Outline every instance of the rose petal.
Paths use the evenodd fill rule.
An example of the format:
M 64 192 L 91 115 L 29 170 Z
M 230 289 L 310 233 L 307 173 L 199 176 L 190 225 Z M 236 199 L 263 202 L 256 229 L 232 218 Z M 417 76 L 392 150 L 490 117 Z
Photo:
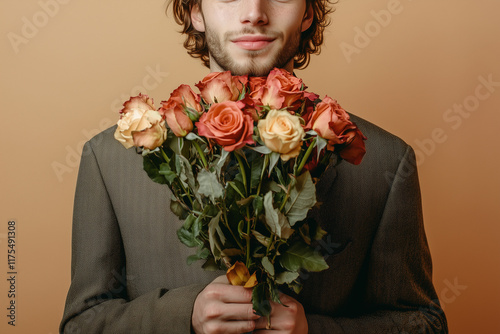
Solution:
M 247 288 L 252 288 L 258 284 L 258 282 L 256 276 L 256 272 L 254 272 L 250 277 L 246 283 L 245 283 L 244 287 Z
M 233 266 L 228 269 L 226 273 L 226 276 L 228 280 L 231 285 L 243 285 L 249 280 L 250 276 L 248 269 L 242 262 L 238 261 L 233 265 Z

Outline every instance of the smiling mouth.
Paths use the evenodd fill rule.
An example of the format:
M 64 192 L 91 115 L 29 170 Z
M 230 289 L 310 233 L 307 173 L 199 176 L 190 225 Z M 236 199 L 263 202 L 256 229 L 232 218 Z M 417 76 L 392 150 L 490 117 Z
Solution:
M 231 40 L 234 44 L 241 48 L 246 50 L 253 51 L 262 50 L 273 42 L 276 38 L 273 38 L 261 35 L 246 35 L 241 37 Z

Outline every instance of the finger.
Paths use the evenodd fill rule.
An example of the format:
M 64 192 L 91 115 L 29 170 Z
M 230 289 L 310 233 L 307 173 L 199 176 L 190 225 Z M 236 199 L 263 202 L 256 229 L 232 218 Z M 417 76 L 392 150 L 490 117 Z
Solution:
M 252 297 L 252 289 L 247 289 L 241 286 L 235 286 L 223 284 L 210 284 L 205 290 L 206 295 L 209 299 L 218 300 L 224 303 L 244 303 L 246 304 L 251 303 Z
M 256 320 L 261 317 L 254 312 L 252 304 L 221 304 L 219 310 L 214 310 L 215 313 L 217 313 L 219 319 L 227 321 L 252 320 Z
M 204 327 L 205 332 L 212 333 L 218 333 L 237 334 L 253 332 L 255 328 L 255 321 L 224 321 L 222 322 L 217 322 L 207 323 Z
M 223 275 L 219 276 L 215 279 L 211 282 L 213 283 L 228 284 L 229 284 L 228 279 L 227 281 L 227 277 L 226 275 Z
M 265 330 L 267 329 L 268 321 L 267 317 L 261 317 L 257 320 L 255 320 L 255 329 L 258 330 Z M 256 332 L 254 331 L 254 333 L 258 333 Z M 272 322 L 271 325 L 272 327 Z M 259 332 L 260 334 L 260 331 Z

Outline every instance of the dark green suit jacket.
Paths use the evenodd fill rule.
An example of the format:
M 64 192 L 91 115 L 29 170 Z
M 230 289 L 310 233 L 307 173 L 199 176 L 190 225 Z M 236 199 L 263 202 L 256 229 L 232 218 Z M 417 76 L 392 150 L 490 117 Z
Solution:
M 328 271 L 301 275 L 304 290 L 296 298 L 304 305 L 311 333 L 447 333 L 446 319 L 438 301 L 431 279 L 431 260 L 423 226 L 420 191 L 413 150 L 403 141 L 368 122 L 352 115 L 353 120 L 367 137 L 366 146 L 367 152 L 361 165 L 355 166 L 342 162 L 334 168 L 328 168 L 317 186 L 318 199 L 323 203 L 320 209 L 310 213 L 329 234 L 318 246 L 327 255 Z M 193 252 L 178 241 L 176 231 L 182 223 L 169 211 L 170 193 L 168 187 L 151 181 L 142 168 L 142 157 L 132 149 L 127 150 L 113 138 L 114 126 L 91 139 L 84 147 L 76 190 L 73 225 L 71 284 L 60 329 L 64 333 L 190 333 L 192 307 L 197 294 L 214 278 L 223 273 L 205 272 L 199 262 L 188 266 L 185 258 Z

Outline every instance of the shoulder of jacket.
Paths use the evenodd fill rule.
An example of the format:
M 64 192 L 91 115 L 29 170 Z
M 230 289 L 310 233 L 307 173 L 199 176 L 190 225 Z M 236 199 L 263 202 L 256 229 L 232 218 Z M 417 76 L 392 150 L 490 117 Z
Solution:
M 382 149 L 386 151 L 399 151 L 399 152 L 408 150 L 409 146 L 404 140 L 397 136 L 378 126 L 373 123 L 362 118 L 356 115 L 349 113 L 352 123 L 353 121 L 367 138 L 366 145 L 372 148 L 377 148 Z

